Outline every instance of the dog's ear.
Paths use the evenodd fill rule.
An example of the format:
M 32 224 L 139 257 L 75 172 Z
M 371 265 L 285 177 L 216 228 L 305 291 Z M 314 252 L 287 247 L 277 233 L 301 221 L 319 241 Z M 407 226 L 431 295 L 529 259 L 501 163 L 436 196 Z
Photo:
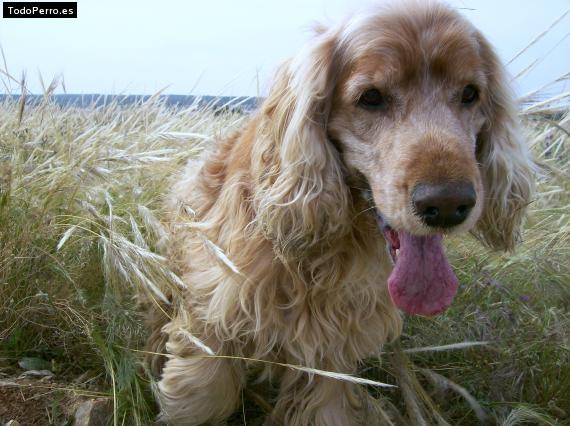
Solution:
M 511 250 L 520 239 L 520 230 L 527 206 L 533 193 L 535 166 L 526 143 L 519 128 L 514 100 L 502 65 L 490 45 L 482 35 L 478 34 L 481 53 L 488 80 L 487 93 L 482 99 L 482 106 L 486 121 L 477 139 L 477 157 L 482 169 L 485 194 L 485 203 L 482 214 L 473 233 L 488 246 L 495 249 Z
M 351 201 L 349 191 L 343 180 L 343 172 L 338 152 L 327 137 L 327 125 L 334 90 L 340 66 L 336 61 L 336 35 L 329 31 L 324 31 L 318 35 L 310 45 L 295 58 L 281 67 L 269 96 L 262 108 L 260 122 L 252 153 L 253 177 L 257 186 L 254 196 L 256 215 L 265 235 L 283 252 L 305 250 L 316 244 L 329 242 L 348 230 L 351 222 L 348 213 Z

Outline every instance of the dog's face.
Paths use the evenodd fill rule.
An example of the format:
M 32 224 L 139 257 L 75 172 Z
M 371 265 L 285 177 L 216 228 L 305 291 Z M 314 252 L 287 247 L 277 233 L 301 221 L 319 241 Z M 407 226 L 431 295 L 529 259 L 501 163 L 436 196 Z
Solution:
M 352 173 L 362 174 L 370 186 L 377 210 L 391 227 L 417 235 L 469 230 L 475 225 L 482 211 L 484 193 L 482 180 L 476 157 L 477 137 L 486 121 L 481 105 L 488 96 L 485 65 L 480 53 L 481 48 L 472 28 L 453 21 L 418 25 L 405 16 L 380 18 L 375 27 L 368 25 L 356 39 L 351 38 L 345 48 L 351 59 L 335 90 L 328 129 L 329 136 L 339 145 L 343 160 Z
M 477 160 L 477 140 L 485 121 L 482 104 L 488 96 L 485 64 L 481 55 L 481 48 L 474 29 L 453 15 L 445 13 L 419 16 L 404 13 L 381 16 L 360 27 L 357 34 L 343 34 L 344 46 L 338 50 L 339 56 L 346 55 L 344 72 L 340 73 L 333 96 L 327 133 L 336 143 L 349 173 L 363 176 L 370 188 L 380 227 L 385 236 L 395 269 L 388 282 L 393 301 L 405 312 L 431 315 L 443 311 L 452 301 L 458 282 L 445 257 L 441 243 L 441 233 L 471 230 L 481 215 L 484 197 L 483 181 Z
M 277 247 L 294 247 L 300 250 L 315 244 L 329 244 L 341 234 L 350 232 L 355 213 L 354 190 L 346 183 L 365 180 L 365 197 L 369 198 L 395 266 L 388 283 L 393 302 L 406 312 L 430 315 L 443 311 L 452 301 L 458 282 L 446 259 L 442 245 L 443 234 L 470 230 L 493 248 L 512 248 L 519 235 L 519 229 L 532 189 L 532 162 L 524 142 L 518 134 L 513 101 L 500 63 L 488 42 L 468 21 L 446 6 L 428 3 L 413 3 L 405 7 L 389 9 L 351 21 L 340 27 L 321 32 L 314 44 L 284 67 L 265 106 L 267 145 L 260 153 L 260 179 L 266 182 L 258 211 Z M 267 174 L 266 170 L 276 170 L 275 178 Z

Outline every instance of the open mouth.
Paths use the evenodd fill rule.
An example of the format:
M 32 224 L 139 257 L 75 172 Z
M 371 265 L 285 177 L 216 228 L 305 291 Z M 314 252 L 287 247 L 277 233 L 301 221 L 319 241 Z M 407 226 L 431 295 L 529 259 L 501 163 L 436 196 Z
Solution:
M 403 230 L 394 230 L 378 213 L 377 218 L 378 224 L 387 242 L 389 251 L 394 262 L 394 268 L 388 279 L 388 286 L 391 297 L 396 306 L 406 313 L 429 316 L 438 314 L 446 310 L 452 302 L 458 286 L 458 281 L 444 253 L 441 234 L 426 236 L 415 236 Z

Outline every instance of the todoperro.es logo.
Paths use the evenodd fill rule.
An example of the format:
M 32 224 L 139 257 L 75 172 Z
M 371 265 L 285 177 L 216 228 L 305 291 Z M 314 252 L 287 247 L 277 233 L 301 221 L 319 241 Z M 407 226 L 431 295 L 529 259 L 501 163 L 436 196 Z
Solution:
M 3 18 L 77 18 L 77 2 L 3 2 Z

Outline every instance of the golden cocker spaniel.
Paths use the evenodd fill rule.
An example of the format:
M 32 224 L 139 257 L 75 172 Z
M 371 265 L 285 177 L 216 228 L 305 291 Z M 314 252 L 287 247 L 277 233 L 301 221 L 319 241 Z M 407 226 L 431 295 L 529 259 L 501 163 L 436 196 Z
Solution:
M 172 295 L 172 305 L 152 313 L 149 350 L 168 355 L 150 359 L 158 380 L 157 395 L 165 422 L 189 425 L 223 421 L 237 408 L 249 368 L 254 366 L 257 380 L 272 379 L 280 385 L 268 425 L 323 425 L 384 424 L 365 390 L 357 385 L 299 371 L 227 357 L 238 357 L 293 364 L 344 373 L 355 373 L 360 360 L 379 353 L 383 344 L 400 335 L 401 313 L 435 316 L 451 305 L 458 283 L 443 251 L 442 235 L 470 231 L 491 248 L 511 249 L 519 237 L 519 229 L 532 189 L 532 160 L 519 133 L 514 106 L 502 65 L 486 39 L 461 15 L 442 4 L 409 2 L 356 16 L 336 28 L 321 29 L 311 43 L 293 59 L 281 67 L 268 98 L 240 131 L 220 143 L 201 165 L 191 164 L 176 184 L 169 198 L 170 258 L 188 289 Z M 204 356 L 209 350 L 219 357 Z

